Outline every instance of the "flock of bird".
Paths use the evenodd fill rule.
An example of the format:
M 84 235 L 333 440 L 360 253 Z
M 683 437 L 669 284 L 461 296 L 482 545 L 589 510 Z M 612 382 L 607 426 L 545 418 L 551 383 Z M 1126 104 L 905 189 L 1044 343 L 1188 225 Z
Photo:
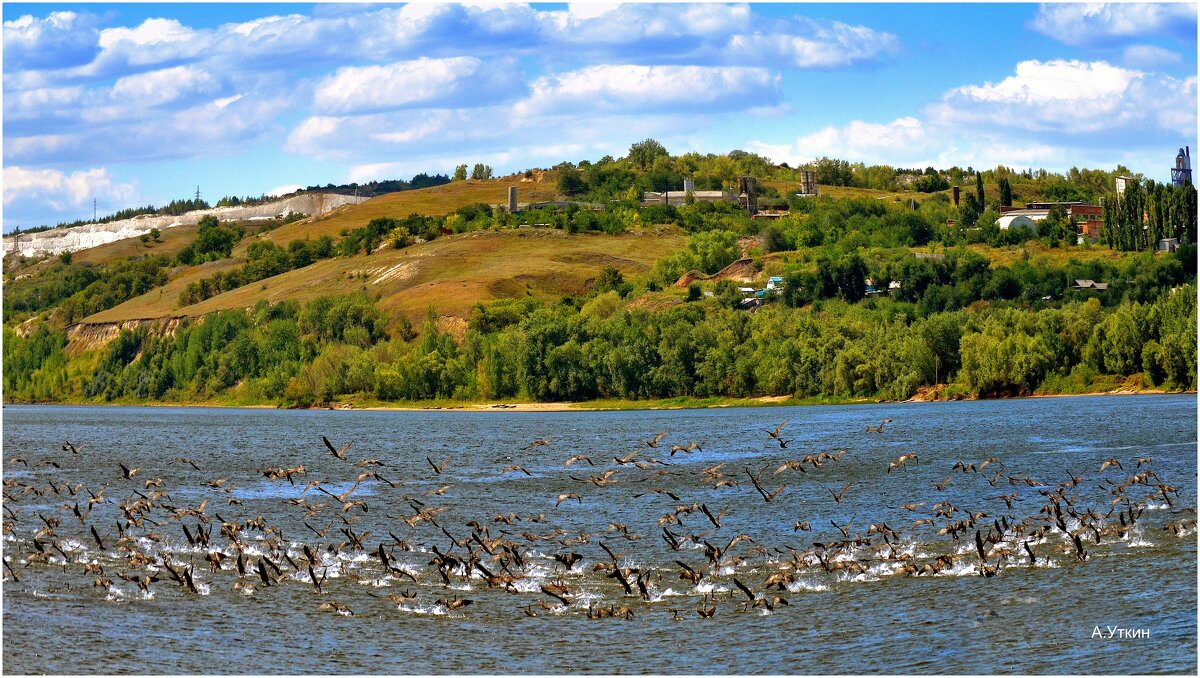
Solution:
M 558 465 L 553 438 L 538 438 L 521 448 L 534 472 L 503 456 L 484 474 L 480 460 L 457 457 L 392 460 L 353 457 L 354 442 L 336 444 L 323 436 L 301 463 L 260 468 L 254 477 L 233 478 L 183 457 L 137 467 L 123 463 L 98 471 L 89 446 L 63 442 L 53 454 L 8 457 L 3 485 L 3 572 L 6 583 L 115 601 L 208 595 L 221 588 L 246 596 L 267 596 L 287 587 L 307 593 L 314 609 L 347 616 L 390 608 L 403 613 L 470 615 L 479 602 L 533 618 L 567 614 L 628 620 L 651 614 L 698 620 L 736 612 L 776 613 L 797 597 L 844 582 L 896 577 L 1001 576 L 1010 568 L 1054 568 L 1087 563 L 1099 550 L 1152 538 L 1184 538 L 1196 533 L 1196 509 L 1177 505 L 1181 491 L 1159 476 L 1150 457 L 1111 458 L 1086 471 L 1023 473 L 996 457 L 933 460 L 927 452 L 903 452 L 887 462 L 864 458 L 849 449 L 793 451 L 785 422 L 766 428 L 757 454 L 705 451 L 704 443 L 657 433 L 627 452 L 587 453 L 567 449 Z M 483 480 L 520 510 L 479 511 L 478 482 Z M 888 506 L 873 487 L 903 481 L 907 499 Z M 888 418 L 849 437 L 886 437 Z M 98 487 L 71 478 L 82 468 L 105 478 Z M 941 481 L 908 477 L 942 467 Z M 271 493 L 240 492 L 265 483 Z

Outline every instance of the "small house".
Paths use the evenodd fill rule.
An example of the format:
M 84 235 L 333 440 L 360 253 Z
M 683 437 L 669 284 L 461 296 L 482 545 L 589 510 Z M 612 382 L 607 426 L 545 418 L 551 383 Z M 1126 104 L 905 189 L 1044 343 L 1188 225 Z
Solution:
M 1071 287 L 1072 290 L 1077 291 L 1106 291 L 1108 287 L 1108 283 L 1102 282 L 1098 282 L 1088 279 L 1075 279 Z

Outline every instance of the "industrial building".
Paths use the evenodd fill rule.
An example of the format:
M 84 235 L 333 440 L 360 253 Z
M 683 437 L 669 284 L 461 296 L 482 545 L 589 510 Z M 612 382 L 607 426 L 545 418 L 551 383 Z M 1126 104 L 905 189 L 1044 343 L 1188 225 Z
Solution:
M 1037 228 L 1037 222 L 1045 218 L 1048 212 L 1044 212 L 1036 219 L 1025 213 L 1025 210 L 1018 210 L 1006 214 L 997 219 L 996 224 L 1001 230 L 1005 230 L 1019 228 L 1024 228 L 1036 232 Z
M 674 191 L 656 192 L 648 191 L 643 194 L 642 206 L 658 205 L 683 206 L 686 202 L 689 191 Z M 694 191 L 690 192 L 695 201 L 704 202 L 737 202 L 737 197 L 732 191 L 726 190 L 718 191 Z
M 1074 202 L 1030 202 L 1024 208 L 1001 207 L 1002 216 L 997 223 L 1002 230 L 1012 227 L 1015 222 L 1017 226 L 1029 226 L 1023 222 L 1018 222 L 1015 217 L 1023 217 L 1034 223 L 1036 229 L 1036 223 L 1048 217 L 1051 210 L 1057 207 L 1062 209 L 1067 219 L 1075 225 L 1078 233 L 1093 240 L 1098 239 L 1103 226 L 1102 207 L 1078 201 Z
M 1175 161 L 1175 165 L 1172 169 L 1172 183 L 1177 187 L 1181 187 L 1192 184 L 1191 168 L 1190 161 L 1190 147 L 1186 146 L 1179 150 Z
M 643 193 L 642 206 L 659 205 L 681 206 L 686 204 L 689 193 L 695 201 L 708 202 L 738 202 L 738 196 L 732 191 L 728 190 L 706 191 L 695 191 L 694 180 L 690 178 L 684 178 L 682 190 L 658 192 L 648 191 Z

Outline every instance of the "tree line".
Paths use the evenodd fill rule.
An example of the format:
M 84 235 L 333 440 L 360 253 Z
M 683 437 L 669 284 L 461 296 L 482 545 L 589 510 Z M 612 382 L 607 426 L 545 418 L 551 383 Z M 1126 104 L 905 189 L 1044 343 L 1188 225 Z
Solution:
M 718 297 L 652 310 L 624 305 L 620 277 L 610 275 L 607 288 L 588 297 L 545 303 L 529 299 L 502 301 L 473 309 L 462 343 L 440 330 L 432 312 L 418 335 L 404 322 L 389 333 L 385 317 L 364 294 L 318 298 L 306 304 L 261 302 L 251 311 L 223 311 L 183 325 L 170 337 L 144 330 L 123 330 L 96 361 L 65 356 L 66 334 L 43 327 L 26 338 L 5 327 L 5 389 L 11 399 L 71 399 L 194 401 L 232 394 L 247 401 L 308 405 L 354 394 L 384 400 L 465 399 L 569 400 L 778 395 L 902 399 L 938 382 L 962 397 L 1086 391 L 1107 378 L 1121 380 L 1137 373 L 1150 385 L 1181 389 L 1196 388 L 1196 284 L 1161 288 L 1141 302 L 1125 297 L 1107 307 L 1100 298 L 1080 298 L 1035 310 L 1018 301 L 940 310 L 900 298 L 881 297 L 853 303 L 837 294 L 796 309 L 780 302 L 750 313 L 735 310 Z

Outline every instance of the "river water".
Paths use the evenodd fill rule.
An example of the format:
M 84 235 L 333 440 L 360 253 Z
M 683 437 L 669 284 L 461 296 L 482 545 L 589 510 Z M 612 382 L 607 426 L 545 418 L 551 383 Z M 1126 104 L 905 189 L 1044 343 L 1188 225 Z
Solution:
M 1196 396 L 1157 395 L 884 405 L 579 413 L 290 411 L 168 408 L 12 406 L 3 408 L 4 508 L 3 670 L 7 673 L 263 674 L 268 673 L 1192 673 L 1197 662 Z M 341 460 L 328 451 L 323 435 L 338 449 L 352 442 Z M 270 469 L 294 469 L 291 481 Z

